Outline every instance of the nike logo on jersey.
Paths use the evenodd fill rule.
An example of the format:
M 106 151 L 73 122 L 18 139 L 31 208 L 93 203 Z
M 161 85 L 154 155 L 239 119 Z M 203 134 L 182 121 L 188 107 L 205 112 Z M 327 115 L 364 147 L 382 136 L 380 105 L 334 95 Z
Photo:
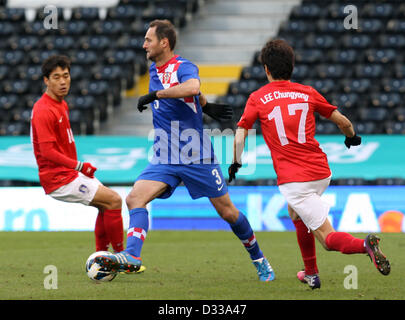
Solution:
M 216 189 L 219 191 L 221 191 L 224 185 L 223 183 L 221 186 Z

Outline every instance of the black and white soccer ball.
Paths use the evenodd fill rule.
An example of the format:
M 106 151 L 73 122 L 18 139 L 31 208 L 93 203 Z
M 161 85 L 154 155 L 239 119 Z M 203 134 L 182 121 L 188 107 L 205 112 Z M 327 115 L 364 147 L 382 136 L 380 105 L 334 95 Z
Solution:
M 92 253 L 88 258 L 86 262 L 86 272 L 88 277 L 92 280 L 98 282 L 106 282 L 111 281 L 116 277 L 117 273 L 106 270 L 104 267 L 95 262 L 95 258 L 100 255 L 112 255 L 112 253 L 108 251 L 99 251 Z

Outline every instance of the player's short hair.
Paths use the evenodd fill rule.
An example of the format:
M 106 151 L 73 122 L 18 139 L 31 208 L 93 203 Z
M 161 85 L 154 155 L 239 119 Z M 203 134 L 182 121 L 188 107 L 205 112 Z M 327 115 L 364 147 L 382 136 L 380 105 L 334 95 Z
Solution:
M 260 60 L 264 67 L 266 65 L 273 79 L 278 80 L 290 80 L 291 78 L 294 66 L 294 52 L 292 48 L 285 40 L 277 39 L 268 41 L 262 49 L 260 55 Z
M 158 39 L 161 40 L 164 38 L 167 38 L 169 42 L 170 50 L 174 50 L 176 44 L 177 36 L 175 28 L 172 23 L 168 20 L 167 19 L 161 20 L 157 19 L 152 21 L 149 25 L 150 28 L 155 27 L 157 27 L 155 31 Z
M 52 55 L 45 60 L 42 65 L 42 73 L 43 77 L 49 78 L 50 75 L 57 67 L 61 67 L 62 69 L 66 69 L 66 68 L 70 71 L 71 60 L 66 56 L 62 55 Z

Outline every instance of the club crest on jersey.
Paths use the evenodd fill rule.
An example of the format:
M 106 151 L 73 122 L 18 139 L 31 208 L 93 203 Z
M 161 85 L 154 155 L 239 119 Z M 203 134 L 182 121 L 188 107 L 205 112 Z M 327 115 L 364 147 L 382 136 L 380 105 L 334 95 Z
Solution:
M 170 82 L 171 76 L 171 72 L 165 72 L 164 74 L 163 72 L 162 80 L 162 84 L 169 84 Z

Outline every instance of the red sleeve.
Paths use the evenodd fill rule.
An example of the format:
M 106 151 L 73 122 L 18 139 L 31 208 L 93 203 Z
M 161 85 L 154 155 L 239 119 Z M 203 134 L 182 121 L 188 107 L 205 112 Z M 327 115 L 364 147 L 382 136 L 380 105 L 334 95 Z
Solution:
M 63 166 L 71 169 L 75 169 L 78 162 L 78 161 L 70 158 L 57 151 L 55 147 L 55 143 L 53 142 L 41 142 L 43 143 L 39 143 L 40 153 L 41 151 L 41 156 L 42 156 L 48 160 Z
M 54 133 L 55 131 L 55 124 L 57 123 L 57 119 L 51 111 L 42 109 L 35 109 L 32 121 L 36 131 L 37 135 L 38 143 L 47 142 L 56 142 L 56 138 Z
M 244 112 L 241 117 L 241 118 L 237 124 L 238 127 L 241 127 L 247 130 L 251 129 L 258 117 L 258 108 L 257 106 L 258 104 L 256 100 L 253 95 L 250 95 L 246 103 L 245 110 L 244 108 Z
M 322 117 L 328 118 L 330 117 L 333 111 L 337 109 L 337 107 L 332 105 L 329 103 L 327 101 L 321 94 L 314 89 L 312 87 L 311 98 L 312 102 L 314 106 L 314 110 L 319 113 Z

